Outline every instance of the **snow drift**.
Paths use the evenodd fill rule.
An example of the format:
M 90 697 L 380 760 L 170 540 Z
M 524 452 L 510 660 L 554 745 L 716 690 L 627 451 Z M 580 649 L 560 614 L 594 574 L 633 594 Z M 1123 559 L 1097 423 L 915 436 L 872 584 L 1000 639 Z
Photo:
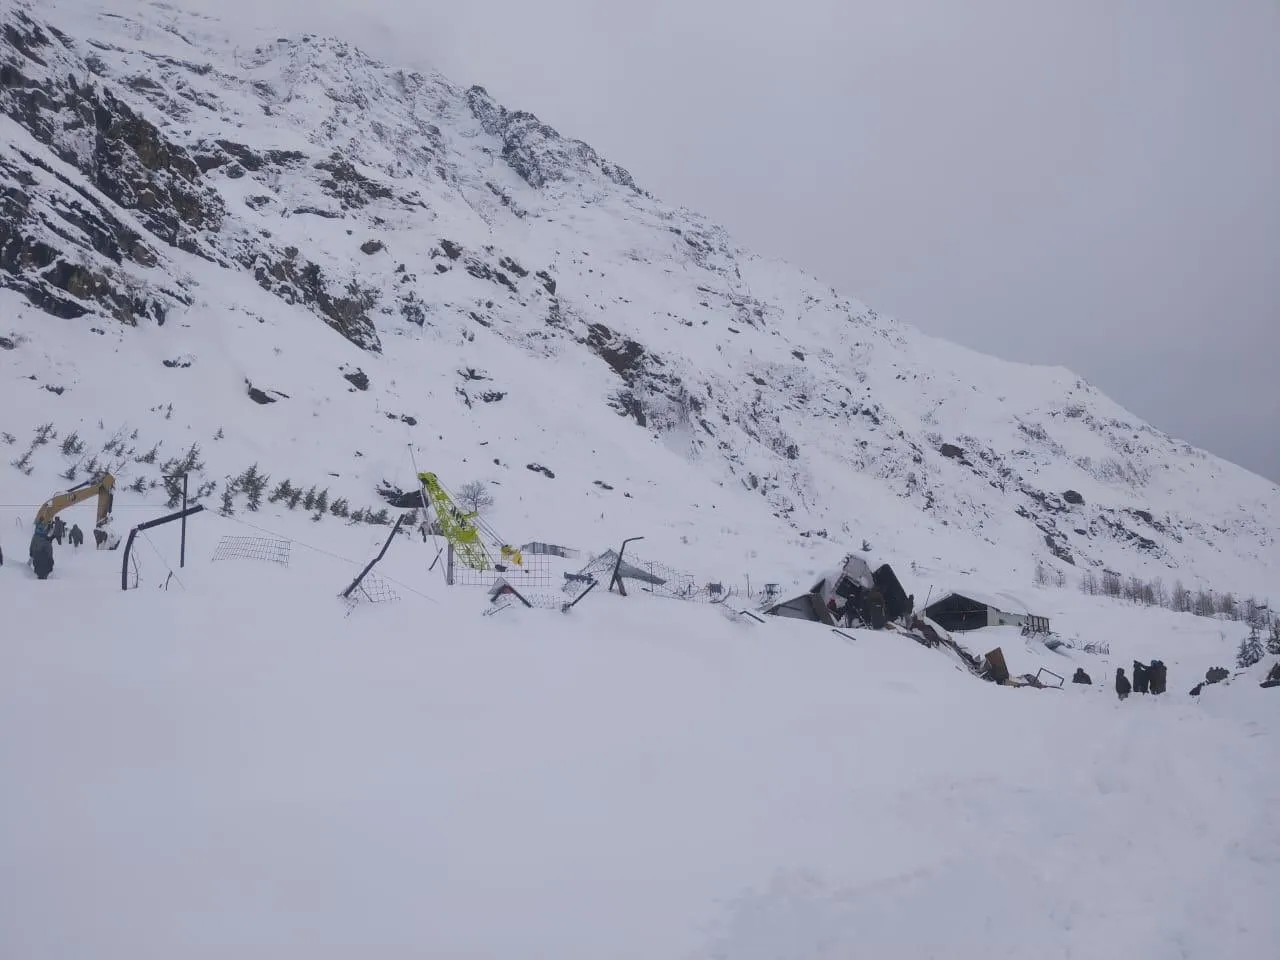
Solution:
M 116 553 L 66 550 L 62 577 L 32 590 L 9 565 L 0 569 L 7 619 L 40 642 L 7 642 L 0 686 L 0 766 L 10 787 L 0 828 L 0 948 L 7 957 L 272 956 L 773 957 L 1266 956 L 1280 931 L 1273 909 L 1280 850 L 1274 692 L 1241 682 L 1186 696 L 1190 672 L 1222 655 L 1216 635 L 1185 643 L 1167 656 L 1176 688 L 1163 698 L 1117 702 L 1104 663 L 1084 659 L 1100 684 L 1057 691 L 1012 690 L 976 681 L 933 652 L 886 633 L 857 632 L 853 644 L 818 626 L 771 618 L 766 625 L 728 622 L 715 608 L 644 596 L 594 595 L 569 614 L 519 608 L 482 618 L 483 594 L 422 576 L 431 545 L 403 541 L 388 554 L 385 574 L 411 587 L 401 602 L 344 610 L 334 595 L 356 567 L 331 556 L 363 548 L 354 531 L 321 552 L 296 546 L 291 566 L 208 559 L 215 536 L 244 528 L 203 514 L 179 588 L 118 591 Z M 1106 609 L 1079 609 L 1074 624 L 1105 623 Z

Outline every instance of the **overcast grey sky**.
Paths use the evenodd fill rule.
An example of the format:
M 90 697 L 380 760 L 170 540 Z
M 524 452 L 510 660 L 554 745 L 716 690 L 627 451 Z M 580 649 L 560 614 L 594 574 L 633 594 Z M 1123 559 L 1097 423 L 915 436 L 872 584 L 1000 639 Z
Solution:
M 509 107 L 529 109 L 568 135 L 587 140 L 659 196 L 706 212 L 754 249 L 793 260 L 848 294 L 927 331 L 1009 359 L 1068 365 L 1146 420 L 1280 482 L 1280 39 L 1280 1 L 1268 0 L 645 0 L 448 0 L 183 0 L 223 12 L 239 5 L 293 28 L 338 31 L 393 61 L 435 65 L 461 84 L 480 83 Z

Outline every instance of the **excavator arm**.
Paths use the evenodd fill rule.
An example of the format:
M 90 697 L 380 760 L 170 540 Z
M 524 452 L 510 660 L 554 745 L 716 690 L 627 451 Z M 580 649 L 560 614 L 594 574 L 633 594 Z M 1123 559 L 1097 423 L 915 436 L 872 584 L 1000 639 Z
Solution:
M 101 527 L 109 521 L 113 503 L 113 491 L 115 484 L 115 479 L 109 472 L 101 477 L 58 494 L 46 501 L 39 509 L 35 518 L 37 526 L 48 526 L 59 512 L 96 495 L 98 499 L 96 526 Z

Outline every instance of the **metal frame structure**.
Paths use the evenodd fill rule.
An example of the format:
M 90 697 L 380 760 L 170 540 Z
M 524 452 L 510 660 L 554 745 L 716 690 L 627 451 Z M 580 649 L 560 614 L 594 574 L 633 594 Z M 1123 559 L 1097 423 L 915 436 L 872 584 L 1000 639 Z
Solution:
M 185 518 L 203 511 L 203 504 L 197 504 L 179 511 L 139 524 L 131 529 L 126 541 L 123 553 L 121 572 L 121 590 L 128 590 L 128 568 L 131 550 L 137 533 L 158 526 L 177 520 L 182 520 L 184 524 L 184 543 L 185 541 Z

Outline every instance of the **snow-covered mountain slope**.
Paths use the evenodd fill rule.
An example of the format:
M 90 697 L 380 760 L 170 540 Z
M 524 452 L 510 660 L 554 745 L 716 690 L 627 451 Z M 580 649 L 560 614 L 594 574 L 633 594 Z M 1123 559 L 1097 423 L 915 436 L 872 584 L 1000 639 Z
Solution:
M 136 489 L 119 500 L 152 504 L 162 464 L 198 443 L 204 489 L 216 493 L 249 465 L 369 505 L 380 482 L 412 483 L 410 451 L 456 486 L 473 478 L 500 484 L 494 518 L 515 539 L 547 539 L 595 550 L 639 532 L 669 561 L 725 578 L 797 580 L 866 539 L 879 554 L 1026 583 L 1036 562 L 1180 579 L 1266 595 L 1280 576 L 1280 491 L 1271 483 L 1162 434 L 1065 370 L 1005 363 L 922 335 L 834 292 L 798 269 L 739 250 L 721 228 L 647 194 L 625 170 L 537 120 L 435 74 L 399 71 L 334 38 L 254 36 L 241 26 L 165 5 L 64 0 L 38 5 L 2 0 L 0 54 L 0 419 L 19 471 L 5 470 L 9 504 L 43 501 L 63 470 L 111 465 Z M 58 441 L 22 454 L 42 423 L 86 442 L 87 453 L 58 454 Z
M 0 956 L 18 958 L 419 958 L 669 958 L 743 960 L 878 957 L 971 960 L 1272 956 L 1280 924 L 1274 905 L 1280 881 L 1280 767 L 1275 762 L 1279 693 L 1246 676 L 1187 695 L 1206 667 L 1229 662 L 1235 638 L 1221 638 L 1203 621 L 1058 590 L 1068 628 L 1112 642 L 1112 658 L 1043 651 L 1037 660 L 1066 675 L 1084 665 L 1094 683 L 1044 691 L 983 684 L 927 648 L 888 632 L 856 631 L 851 641 L 805 622 L 731 622 L 704 605 L 598 591 L 568 614 L 517 607 L 483 618 L 481 595 L 421 577 L 430 543 L 394 548 L 377 570 L 406 588 L 401 602 L 344 611 L 333 593 L 358 569 L 368 527 L 317 526 L 297 514 L 271 522 L 296 540 L 290 565 L 208 558 L 219 536 L 245 534 L 241 518 L 206 513 L 192 520 L 188 563 L 170 590 L 118 590 L 118 553 L 61 548 L 56 578 L 37 586 L 19 564 L 1 567 L 0 773 L 8 786 L 0 827 Z M 1115 667 L 1159 652 L 1170 666 L 1168 694 L 1118 701 L 1109 681 Z M 143 534 L 142 563 L 177 550 L 173 528 Z

